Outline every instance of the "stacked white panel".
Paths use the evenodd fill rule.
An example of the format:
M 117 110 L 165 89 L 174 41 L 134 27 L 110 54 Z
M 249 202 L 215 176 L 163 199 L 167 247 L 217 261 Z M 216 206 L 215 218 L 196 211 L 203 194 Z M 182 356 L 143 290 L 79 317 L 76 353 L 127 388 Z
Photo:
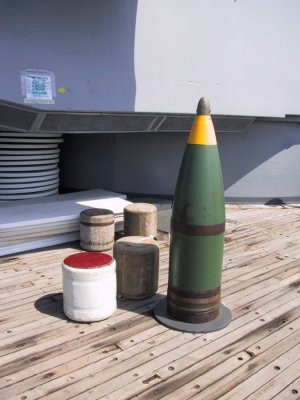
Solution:
M 62 134 L 52 133 L 42 134 L 30 133 L 0 132 L 0 201 L 5 201 L 25 199 L 41 197 L 58 194 L 59 185 L 59 144 L 63 142 Z

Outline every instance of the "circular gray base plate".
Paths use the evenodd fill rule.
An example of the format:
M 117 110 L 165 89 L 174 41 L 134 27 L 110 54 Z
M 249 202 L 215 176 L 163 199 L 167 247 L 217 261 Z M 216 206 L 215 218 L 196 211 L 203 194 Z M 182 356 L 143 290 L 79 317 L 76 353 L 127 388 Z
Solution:
M 166 326 L 172 329 L 180 331 L 195 333 L 203 333 L 216 331 L 225 328 L 230 322 L 232 318 L 231 312 L 228 307 L 223 304 L 220 304 L 219 315 L 217 318 L 212 321 L 204 323 L 188 323 L 177 320 L 170 316 L 167 312 L 167 298 L 157 304 L 154 309 L 154 315 L 157 321 Z

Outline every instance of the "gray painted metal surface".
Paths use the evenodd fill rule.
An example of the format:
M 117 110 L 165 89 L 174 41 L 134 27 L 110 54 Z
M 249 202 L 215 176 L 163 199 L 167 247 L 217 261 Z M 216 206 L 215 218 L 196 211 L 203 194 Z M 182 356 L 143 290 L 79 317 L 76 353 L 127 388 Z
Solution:
M 0 105 L 0 129 L 6 131 L 69 132 L 62 147 L 61 170 L 61 185 L 80 189 L 102 187 L 112 190 L 149 194 L 172 195 L 185 141 L 195 112 L 194 107 L 200 96 L 209 96 L 216 116 L 214 122 L 217 133 L 224 178 L 226 200 L 239 201 L 250 199 L 262 202 L 277 198 L 287 201 L 299 199 L 300 154 L 299 131 L 300 58 L 298 48 L 300 33 L 300 2 L 296 0 L 207 1 L 185 0 L 90 0 L 86 3 L 79 0 L 26 1 L 4 0 L 0 2 L 0 69 L 1 77 L 0 98 L 20 104 L 24 102 L 21 84 L 21 71 L 25 69 L 43 69 L 51 71 L 55 76 L 56 93 L 55 104 L 36 104 L 26 111 L 18 106 Z M 89 115 L 71 116 L 56 111 L 95 111 Z M 280 117 L 289 114 L 288 118 L 276 121 L 256 118 L 261 116 Z M 247 121 L 238 115 L 251 116 Z M 126 112 L 137 112 L 134 118 Z M 198 40 L 204 35 L 209 40 Z M 92 135 L 81 135 L 88 131 Z
M 64 142 L 61 155 L 61 184 L 67 187 L 88 188 L 102 187 L 110 190 L 121 192 L 170 196 L 174 194 L 175 184 L 188 133 L 184 132 L 158 132 L 156 133 L 139 133 L 88 135 L 64 135 Z M 279 197 L 283 202 L 295 202 L 300 200 L 300 139 L 298 123 L 280 123 L 268 121 L 255 121 L 244 133 L 217 132 L 217 137 L 223 174 L 226 201 L 237 202 L 249 201 L 263 203 Z
M 123 112 L 124 113 L 110 112 L 89 112 L 47 111 L 21 105 L 3 100 L 0 100 L 0 129 L 8 131 L 45 133 L 50 132 L 65 133 L 95 133 L 158 132 L 189 132 L 192 126 L 194 118 L 194 114 L 175 114 Z M 212 116 L 216 127 L 219 132 L 241 132 L 247 129 L 254 121 L 256 117 L 238 116 L 216 116 Z
M 298 48 L 300 33 L 300 2 L 296 0 L 253 0 L 249 1 L 215 0 L 208 1 L 186 0 L 90 0 L 86 2 L 79 0 L 55 0 L 49 1 L 29 0 L 22 2 L 15 0 L 1 0 L 0 5 L 0 46 L 1 50 L 0 69 L 1 77 L 0 98 L 19 103 L 24 103 L 21 85 L 21 71 L 28 69 L 47 70 L 55 75 L 55 104 L 41 104 L 42 108 L 48 110 L 123 111 L 175 113 L 192 113 L 200 96 L 210 97 L 215 114 L 275 116 L 287 114 L 299 114 L 299 103 L 300 83 L 299 79 L 300 59 Z
M 83 112 L 75 113 L 43 111 L 1 101 L 0 106 L 0 127 L 6 131 L 26 131 L 43 135 L 52 132 L 65 132 L 60 164 L 61 168 L 61 187 L 80 189 L 104 188 L 119 192 L 173 196 L 176 178 L 187 135 L 193 122 L 194 115 L 187 115 L 144 113 L 89 113 Z M 298 118 L 272 118 L 228 116 L 212 116 L 216 128 L 223 173 L 226 201 L 239 202 L 248 201 L 264 203 L 276 198 L 284 202 L 294 202 L 300 198 L 299 178 L 300 174 L 300 156 L 299 123 Z
M 158 322 L 172 329 L 179 331 L 195 333 L 205 333 L 212 332 L 220 330 L 224 328 L 231 322 L 232 316 L 230 309 L 228 307 L 221 303 L 219 309 L 219 316 L 212 321 L 204 323 L 190 323 L 184 322 L 177 320 L 168 314 L 167 309 L 167 301 L 168 300 L 164 299 L 157 304 L 154 309 L 154 315 Z

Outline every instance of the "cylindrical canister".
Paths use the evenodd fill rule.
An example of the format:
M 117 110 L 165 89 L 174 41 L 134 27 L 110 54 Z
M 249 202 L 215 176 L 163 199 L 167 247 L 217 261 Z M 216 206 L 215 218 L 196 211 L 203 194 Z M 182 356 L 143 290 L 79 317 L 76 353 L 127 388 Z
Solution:
M 117 266 L 117 292 L 118 296 L 128 299 L 143 299 L 154 295 L 158 288 L 159 262 L 159 247 L 158 242 L 148 237 L 136 236 L 128 236 L 122 238 L 115 242 L 113 249 L 114 258 L 115 258 Z
M 113 247 L 115 230 L 114 223 L 114 214 L 112 211 L 105 209 L 92 208 L 84 210 L 80 213 L 80 245 L 84 250 L 91 251 L 103 251 L 111 249 Z
M 116 308 L 116 263 L 113 257 L 104 253 L 94 252 L 84 252 L 74 254 L 66 258 L 62 263 L 63 283 L 63 307 L 65 315 L 73 320 L 84 322 L 98 321 L 107 318 L 112 315 Z
M 147 203 L 134 203 L 127 205 L 124 209 L 124 232 L 125 236 L 134 236 L 157 237 L 157 209 L 155 205 Z

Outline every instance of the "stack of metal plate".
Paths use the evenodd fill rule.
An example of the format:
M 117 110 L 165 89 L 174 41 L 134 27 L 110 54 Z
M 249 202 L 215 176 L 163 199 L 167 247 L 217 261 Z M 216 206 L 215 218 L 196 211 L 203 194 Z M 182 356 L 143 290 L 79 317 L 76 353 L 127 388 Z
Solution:
M 42 134 L 30 133 L 0 132 L 0 201 L 24 199 L 42 197 L 57 194 L 59 185 L 59 170 L 58 166 L 59 160 L 59 145 L 63 140 L 61 134 L 53 133 Z
M 123 213 L 124 207 L 130 203 L 124 195 L 99 189 L 58 195 L 37 199 L 23 200 L 12 202 L 4 202 L 0 204 L 0 256 L 21 252 L 68 242 L 78 240 L 80 236 L 79 228 L 80 212 L 88 208 L 104 208 L 113 211 L 115 218 L 115 223 L 116 230 L 122 229 Z

